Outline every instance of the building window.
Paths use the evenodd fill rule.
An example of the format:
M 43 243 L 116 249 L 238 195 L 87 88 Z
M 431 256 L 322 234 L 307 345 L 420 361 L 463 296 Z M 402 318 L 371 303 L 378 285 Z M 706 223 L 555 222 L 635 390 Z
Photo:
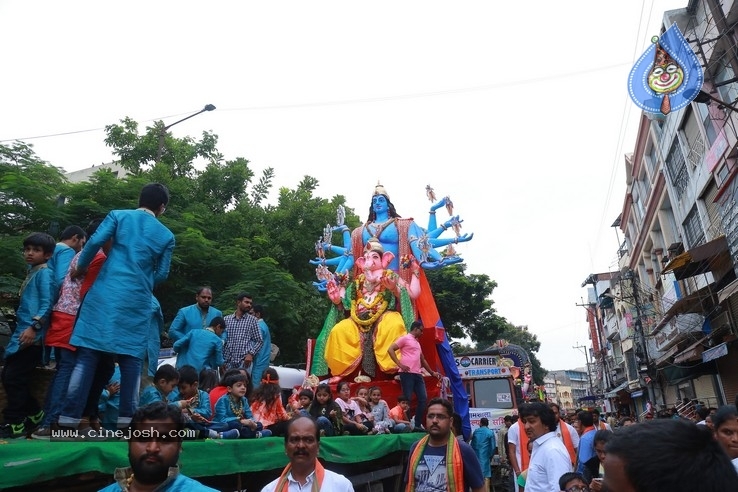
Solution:
M 733 161 L 731 160 L 727 160 L 720 165 L 715 172 L 715 177 L 717 186 L 720 187 L 724 184 L 730 175 L 734 168 Z
M 714 77 L 716 85 L 735 78 L 735 73 L 731 65 L 731 54 L 726 53 L 718 60 L 717 64 L 719 68 Z M 729 105 L 733 105 L 738 99 L 738 85 L 735 81 L 721 86 L 717 88 L 720 95 L 720 99 Z
M 715 127 L 709 111 L 709 106 L 705 104 L 695 104 L 701 120 L 705 136 L 707 140 L 708 145 L 710 148 L 717 138 L 718 132 Z
M 690 107 L 686 113 L 681 127 L 679 133 L 685 144 L 687 151 L 686 160 L 691 166 L 694 169 L 702 164 L 704 153 L 705 155 L 705 144 L 699 126 L 699 122 Z
M 687 187 L 689 180 L 685 159 L 679 144 L 678 139 L 674 139 L 670 150 L 666 159 L 666 167 L 672 183 L 678 198 L 682 196 Z
M 687 244 L 689 249 L 693 248 L 705 242 L 705 235 L 701 223 L 696 204 L 689 213 L 683 223 L 683 227 Z

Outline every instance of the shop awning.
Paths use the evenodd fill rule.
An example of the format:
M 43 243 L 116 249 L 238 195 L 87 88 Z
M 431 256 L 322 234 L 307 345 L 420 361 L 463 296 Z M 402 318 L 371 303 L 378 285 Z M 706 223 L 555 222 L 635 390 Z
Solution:
M 731 261 L 726 238 L 724 235 L 699 246 L 693 248 L 675 257 L 665 266 L 662 273 L 673 271 L 676 279 L 681 280 L 696 275 L 706 273 L 710 271 L 724 269 Z
M 678 352 L 678 345 L 674 345 L 662 354 L 656 358 L 654 362 L 657 367 L 665 363 L 667 360 Z
M 703 362 L 708 362 L 727 355 L 728 351 L 727 343 L 725 342 L 720 344 L 707 350 L 703 350 L 702 357 Z
M 612 390 L 604 394 L 605 398 L 613 398 L 617 396 L 617 393 L 626 389 L 628 385 L 628 382 L 626 381 Z
M 705 286 L 675 301 L 666 311 L 655 327 L 654 332 L 658 331 L 661 328 L 673 317 L 680 314 L 691 313 L 701 313 L 709 310 L 702 307 L 702 301 L 711 297 L 711 286 Z
M 669 385 L 675 385 L 683 381 L 699 377 L 708 374 L 714 374 L 718 372 L 714 361 L 705 363 L 701 363 L 691 366 L 672 365 L 664 367 L 661 371 Z
M 735 293 L 738 292 L 738 279 L 736 279 L 722 289 L 718 292 L 718 296 L 719 304 L 723 302 Z
M 706 336 L 689 346 L 681 352 L 675 356 L 674 360 L 674 364 L 681 364 L 685 362 L 701 360 L 702 353 L 704 349 L 703 345 L 709 337 Z

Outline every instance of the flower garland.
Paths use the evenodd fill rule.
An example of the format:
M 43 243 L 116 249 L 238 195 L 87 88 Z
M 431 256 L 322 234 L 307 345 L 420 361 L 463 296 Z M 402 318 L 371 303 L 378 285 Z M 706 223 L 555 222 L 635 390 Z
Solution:
M 369 302 L 364 301 L 363 297 L 359 294 L 361 287 L 365 280 L 365 275 L 361 274 L 357 278 L 354 283 L 355 284 L 358 300 L 355 298 L 351 300 L 350 314 L 351 318 L 359 327 L 362 332 L 368 332 L 374 324 L 384 313 L 388 309 L 389 302 L 386 297 L 386 291 L 377 294 L 373 301 Z M 369 317 L 364 319 L 359 317 L 357 313 L 357 308 L 359 303 L 365 308 L 367 312 L 372 313 Z
M 236 406 L 235 401 L 236 399 L 232 397 L 229 397 L 229 402 L 231 411 L 240 419 L 244 418 L 243 403 L 243 399 L 238 399 L 238 403 Z

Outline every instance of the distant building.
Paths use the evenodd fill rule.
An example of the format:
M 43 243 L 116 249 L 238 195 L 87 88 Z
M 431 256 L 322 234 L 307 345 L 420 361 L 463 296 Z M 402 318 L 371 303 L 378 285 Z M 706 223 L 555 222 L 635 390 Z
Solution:
M 106 169 L 111 171 L 119 179 L 124 177 L 130 173 L 117 162 L 111 162 L 98 165 L 64 174 L 70 183 L 77 183 L 89 181 L 92 176 L 101 169 Z
M 589 378 L 585 368 L 578 368 L 574 369 L 549 371 L 547 376 L 558 382 L 560 392 L 562 386 L 566 387 L 570 394 L 569 400 L 571 400 L 574 406 L 578 405 L 578 400 L 587 396 L 589 392 Z

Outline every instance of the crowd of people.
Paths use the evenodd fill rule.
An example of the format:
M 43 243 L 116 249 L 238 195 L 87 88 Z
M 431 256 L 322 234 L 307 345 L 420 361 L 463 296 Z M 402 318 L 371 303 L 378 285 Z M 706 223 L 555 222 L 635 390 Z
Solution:
M 626 415 L 619 419 L 613 414 L 603 417 L 598 409 L 580 409 L 562 416 L 556 403 L 531 402 L 522 405 L 517 415 L 505 415 L 504 422 L 495 439 L 489 438 L 488 419 L 482 419 L 481 425 L 471 436 L 470 442 L 476 452 L 486 480 L 492 475 L 489 465 L 491 456 L 498 455 L 502 470 L 510 470 L 509 478 L 501 489 L 517 492 L 562 491 L 568 492 L 678 490 L 735 490 L 738 485 L 738 412 L 733 404 L 698 412 L 692 420 L 672 413 L 644 415 L 641 423 Z

